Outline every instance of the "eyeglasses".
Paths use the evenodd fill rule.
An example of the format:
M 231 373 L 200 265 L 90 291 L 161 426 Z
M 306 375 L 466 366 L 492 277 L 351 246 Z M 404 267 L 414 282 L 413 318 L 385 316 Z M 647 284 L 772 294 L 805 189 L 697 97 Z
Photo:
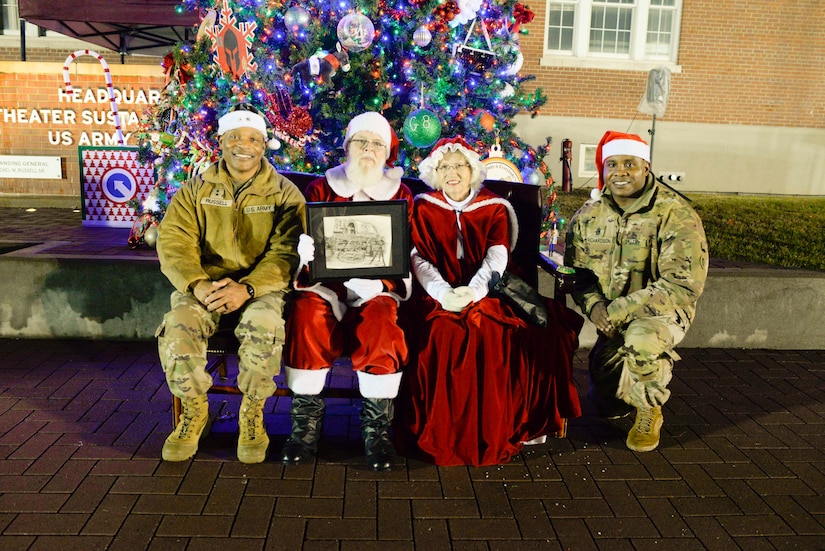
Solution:
M 461 170 L 470 166 L 467 162 L 462 164 L 450 165 L 442 165 L 436 168 L 436 171 L 442 174 L 445 174 L 451 171 L 460 172 Z
M 374 150 L 381 149 L 385 148 L 386 146 L 383 142 L 377 141 L 373 141 L 361 139 L 351 139 L 349 143 L 353 144 L 357 147 L 362 150 L 367 150 L 368 147 Z
M 233 133 L 229 133 L 224 136 L 225 141 L 229 146 L 246 145 L 261 148 L 264 146 L 264 142 L 262 139 L 255 137 L 243 137 Z

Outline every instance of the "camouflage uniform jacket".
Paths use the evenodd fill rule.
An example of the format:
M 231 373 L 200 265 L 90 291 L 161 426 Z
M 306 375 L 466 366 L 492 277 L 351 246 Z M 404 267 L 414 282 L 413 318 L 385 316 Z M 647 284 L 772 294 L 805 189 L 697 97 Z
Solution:
M 620 209 L 606 188 L 600 199 L 588 201 L 573 217 L 568 232 L 565 264 L 578 268 L 585 268 L 595 273 L 596 281 L 573 294 L 574 300 L 588 317 L 595 303 L 608 300 L 608 318 L 616 327 L 622 327 L 638 318 L 663 315 L 677 315 L 687 327 L 693 320 L 696 302 L 703 290 L 708 268 L 708 248 L 701 220 L 691 206 L 678 194 L 656 182 L 650 173 L 642 194 L 625 210 Z
M 305 199 L 298 188 L 275 170 L 269 162 L 263 159 L 261 171 L 233 197 L 233 184 L 222 159 L 200 175 L 193 178 L 176 192 L 159 227 L 157 250 L 162 271 L 177 290 L 187 293 L 196 282 L 203 279 L 216 280 L 227 277 L 253 286 L 256 297 L 287 288 L 298 263 L 297 244 L 299 235 L 304 231 Z

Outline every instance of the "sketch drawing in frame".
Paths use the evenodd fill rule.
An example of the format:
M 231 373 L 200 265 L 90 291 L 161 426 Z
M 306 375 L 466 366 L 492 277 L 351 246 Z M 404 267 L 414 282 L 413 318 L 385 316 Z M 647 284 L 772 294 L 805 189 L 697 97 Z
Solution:
M 307 220 L 307 230 L 315 242 L 315 258 L 310 264 L 311 281 L 341 281 L 352 278 L 379 279 L 406 278 L 409 274 L 409 252 L 408 202 L 404 200 L 389 201 L 343 202 L 311 202 L 306 204 Z

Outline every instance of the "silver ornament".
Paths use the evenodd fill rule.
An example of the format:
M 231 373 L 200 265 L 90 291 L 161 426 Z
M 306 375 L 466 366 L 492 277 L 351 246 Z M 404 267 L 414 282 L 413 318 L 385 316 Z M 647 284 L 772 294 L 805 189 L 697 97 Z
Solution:
M 425 26 L 421 26 L 414 32 L 413 37 L 413 43 L 420 47 L 425 47 L 429 45 L 432 39 L 432 34 L 429 29 Z
M 522 170 L 522 175 L 524 183 L 527 183 L 533 185 L 540 185 L 542 182 L 542 176 L 539 171 L 528 167 Z
M 285 14 L 283 19 L 285 26 L 294 33 L 297 33 L 305 30 L 309 24 L 311 19 L 310 13 L 302 7 L 298 6 L 293 6 L 288 9 Z
M 145 231 L 143 237 L 144 242 L 151 248 L 155 248 L 157 241 L 158 234 L 158 230 L 156 225 L 150 225 Z

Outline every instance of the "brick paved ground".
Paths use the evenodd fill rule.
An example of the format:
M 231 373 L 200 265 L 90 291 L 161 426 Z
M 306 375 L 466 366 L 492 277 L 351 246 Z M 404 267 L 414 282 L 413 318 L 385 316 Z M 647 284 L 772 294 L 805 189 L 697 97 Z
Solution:
M 357 404 L 341 400 L 329 410 L 321 456 L 311 465 L 287 468 L 272 460 L 248 467 L 234 459 L 237 399 L 212 396 L 213 429 L 194 460 L 175 464 L 159 460 L 161 444 L 171 426 L 170 401 L 152 342 L 0 340 L 0 549 L 217 549 L 230 543 L 237 549 L 378 550 L 675 549 L 825 549 L 825 351 L 684 350 L 672 386 L 674 397 L 666 406 L 662 445 L 658 451 L 636 455 L 623 447 L 629 419 L 611 425 L 589 415 L 571 422 L 569 437 L 536 447 L 506 465 L 487 468 L 440 468 L 400 458 L 391 474 L 367 470 L 357 436 Z M 266 418 L 276 454 L 288 430 L 287 399 L 268 401 Z M 583 352 L 574 366 L 580 388 L 586 383 Z M 336 374 L 346 383 L 347 371 Z
M 174 465 L 159 460 L 162 443 L 171 427 L 171 403 L 152 342 L 0 340 L 0 550 L 139 549 L 214 549 L 231 542 L 236 549 L 317 550 L 393 550 L 664 549 L 825 550 L 825 351 L 683 350 L 672 386 L 675 395 L 666 407 L 661 449 L 642 455 L 626 450 L 624 438 L 630 419 L 610 424 L 594 418 L 585 403 L 585 416 L 570 423 L 569 437 L 530 449 L 507 465 L 489 468 L 439 468 L 401 458 L 392 473 L 374 473 L 366 468 L 357 434 L 358 404 L 341 399 L 329 406 L 320 458 L 311 465 L 287 468 L 271 460 L 257 466 L 244 466 L 235 459 L 237 397 L 212 397 L 213 428 L 194 460 Z M 79 228 L 80 214 L 69 209 L 44 209 L 30 213 L 18 208 L 0 208 L 0 255 L 8 244 L 50 241 L 49 254 L 152 260 L 155 252 L 143 247 L 133 252 L 125 246 L 128 229 Z M 275 454 L 288 433 L 288 399 L 268 401 L 266 418 Z M 585 389 L 585 351 L 580 352 L 575 365 L 577 383 Z M 338 370 L 336 384 L 352 384 L 350 373 Z

